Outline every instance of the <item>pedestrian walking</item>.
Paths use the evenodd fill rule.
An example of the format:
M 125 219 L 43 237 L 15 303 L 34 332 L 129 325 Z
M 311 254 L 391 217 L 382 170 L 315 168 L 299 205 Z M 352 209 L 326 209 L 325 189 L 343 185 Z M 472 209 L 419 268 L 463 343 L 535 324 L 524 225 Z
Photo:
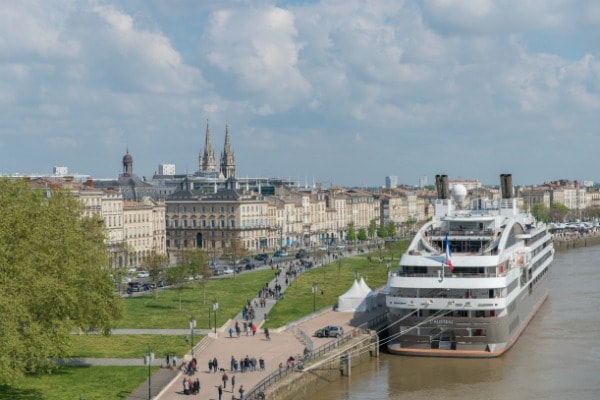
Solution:
M 240 385 L 240 387 L 238 391 L 240 395 L 240 400 L 243 400 L 244 398 L 244 394 L 245 390 L 243 389 L 243 385 Z
M 232 338 L 233 336 L 233 329 L 231 326 L 228 331 L 229 333 L 229 337 Z
M 185 395 L 188 395 L 190 392 L 189 387 L 189 383 L 186 377 L 185 379 L 184 377 L 183 382 L 183 391 Z
M 235 375 L 232 375 L 231 380 L 231 387 L 232 385 L 231 391 L 233 394 L 235 387 L 236 379 Z
M 215 373 L 219 372 L 218 371 L 218 362 L 216 356 L 213 360 L 213 368 Z
M 225 389 L 227 385 L 227 381 L 229 380 L 229 378 L 225 371 L 222 376 L 223 386 L 224 390 Z
M 218 400 L 222 400 L 222 397 L 223 389 L 221 385 L 219 385 L 218 388 Z
M 213 360 L 211 359 L 209 359 L 208 364 L 208 372 L 211 373 L 213 368 Z
M 252 335 L 255 336 L 257 330 L 257 326 L 254 324 L 251 325 Z
M 177 366 L 177 357 L 174 355 L 172 358 L 172 364 L 173 368 L 176 368 Z

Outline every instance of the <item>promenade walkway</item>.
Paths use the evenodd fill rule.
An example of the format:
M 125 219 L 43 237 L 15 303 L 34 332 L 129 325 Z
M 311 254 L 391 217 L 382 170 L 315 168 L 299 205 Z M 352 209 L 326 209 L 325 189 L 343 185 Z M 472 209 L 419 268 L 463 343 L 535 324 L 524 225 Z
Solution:
M 161 368 L 151 375 L 150 379 L 142 383 L 127 399 L 131 400 L 151 399 L 160 400 L 170 400 L 190 398 L 201 400 L 218 400 L 218 386 L 223 384 L 222 375 L 225 371 L 229 378 L 223 390 L 222 400 L 238 399 L 240 385 L 248 392 L 263 379 L 279 369 L 280 364 L 285 365 L 288 358 L 302 354 L 307 345 L 304 341 L 317 329 L 327 325 L 342 325 L 347 332 L 373 317 L 373 313 L 342 313 L 329 310 L 323 310 L 297 323 L 293 329 L 271 330 L 270 335 L 271 340 L 267 340 L 262 329 L 258 329 L 255 335 L 242 332 L 239 337 L 235 334 L 235 324 L 237 320 L 243 329 L 243 320 L 241 311 L 237 316 L 215 331 L 207 329 L 195 329 L 193 333 L 207 336 L 194 346 L 193 353 L 198 363 L 197 372 L 187 376 L 181 369 Z M 137 359 L 75 359 L 70 362 L 77 365 L 106 365 L 139 366 L 144 364 L 141 357 Z M 255 371 L 243 372 L 231 372 L 231 360 L 233 356 L 238 362 L 246 356 L 264 360 L 265 368 L 261 371 L 258 365 Z M 157 334 L 188 335 L 190 330 L 182 329 L 122 329 L 111 332 L 114 334 Z M 255 307 L 254 323 L 260 328 L 269 312 L 276 303 L 276 299 L 267 299 L 265 307 Z M 183 379 L 199 379 L 201 387 L 200 393 L 196 395 L 185 395 L 183 391 Z M 284 294 L 287 286 L 283 277 L 275 278 L 268 284 L 272 289 L 277 282 L 281 287 L 281 293 Z M 209 373 L 208 360 L 218 359 L 219 372 Z M 322 338 L 312 338 L 315 348 L 335 339 Z M 183 362 L 190 361 L 193 355 L 189 352 L 178 363 L 179 368 Z M 153 366 L 165 365 L 166 359 L 154 359 Z M 230 327 L 234 329 L 232 337 L 228 333 Z M 230 384 L 235 375 L 235 388 Z
M 243 333 L 238 337 L 235 333 L 235 322 L 238 321 L 243 331 L 243 320 L 241 311 L 234 319 L 229 321 L 223 326 L 217 329 L 217 334 L 212 330 L 197 330 L 193 332 L 207 335 L 205 339 L 194 347 L 194 356 L 198 362 L 198 372 L 188 376 L 179 370 L 173 371 L 167 368 L 162 368 L 151 376 L 152 386 L 157 388 L 161 382 L 160 391 L 153 391 L 152 395 L 154 399 L 166 400 L 188 398 L 183 392 L 183 378 L 199 379 L 201 384 L 200 394 L 191 397 L 200 400 L 207 399 L 218 399 L 218 386 L 223 384 L 222 380 L 223 372 L 208 373 L 208 361 L 217 358 L 219 367 L 225 369 L 229 378 L 222 399 L 230 400 L 233 394 L 237 398 L 239 394 L 238 390 L 241 384 L 247 391 L 270 373 L 278 369 L 279 363 L 284 363 L 290 355 L 295 355 L 303 352 L 305 345 L 292 333 L 287 331 L 277 332 L 270 332 L 271 341 L 267 340 L 262 329 L 257 330 L 255 335 Z M 265 369 L 261 371 L 258 365 L 256 371 L 231 373 L 231 357 L 234 356 L 238 361 L 247 355 L 258 360 L 261 356 L 265 363 Z M 254 322 L 259 328 L 264 321 L 265 314 L 268 314 L 277 301 L 274 299 L 267 299 L 265 307 L 255 307 L 255 315 Z M 142 384 L 129 396 L 130 400 L 148 399 L 148 380 Z M 287 286 L 283 277 L 275 278 L 268 284 L 272 289 L 277 282 L 281 287 L 281 293 L 285 293 Z M 231 386 L 231 380 L 235 374 L 236 383 L 233 392 Z M 174 334 L 186 334 L 187 330 L 175 330 Z M 188 361 L 193 357 L 189 352 L 183 359 Z M 230 326 L 234 331 L 232 338 L 228 333 Z M 158 366 L 166 360 L 154 360 Z M 130 333 L 129 329 L 125 332 L 114 331 L 116 333 Z M 151 333 L 146 331 L 137 333 Z

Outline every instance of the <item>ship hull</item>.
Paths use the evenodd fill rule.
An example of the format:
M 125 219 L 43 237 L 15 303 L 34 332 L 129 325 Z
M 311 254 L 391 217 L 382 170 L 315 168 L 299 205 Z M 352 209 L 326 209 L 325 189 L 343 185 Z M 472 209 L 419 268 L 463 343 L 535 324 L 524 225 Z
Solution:
M 440 318 L 446 332 L 456 331 L 458 333 L 468 329 L 471 333 L 480 330 L 485 330 L 486 336 L 464 336 L 459 334 L 446 346 L 438 344 L 435 349 L 428 335 L 401 335 L 399 340 L 390 341 L 387 346 L 388 352 L 395 355 L 433 357 L 460 358 L 492 358 L 501 356 L 515 344 L 530 322 L 544 303 L 548 296 L 549 274 L 546 274 L 530 294 L 526 287 L 516 301 L 513 312 L 504 317 L 490 318 Z M 397 325 L 401 317 L 390 312 L 388 324 L 390 336 L 399 335 L 399 332 L 412 326 L 420 325 L 424 330 L 440 328 L 435 320 L 428 324 L 425 318 L 408 318 L 403 320 L 401 325 Z

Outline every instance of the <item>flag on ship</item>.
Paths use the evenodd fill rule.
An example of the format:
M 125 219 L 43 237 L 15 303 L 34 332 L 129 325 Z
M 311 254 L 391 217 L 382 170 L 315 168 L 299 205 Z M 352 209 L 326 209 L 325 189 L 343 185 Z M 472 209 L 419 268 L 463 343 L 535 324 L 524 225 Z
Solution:
M 449 266 L 451 271 L 454 269 L 451 257 L 451 253 L 448 236 L 448 233 L 446 233 L 445 244 L 446 249 L 445 256 L 445 264 Z

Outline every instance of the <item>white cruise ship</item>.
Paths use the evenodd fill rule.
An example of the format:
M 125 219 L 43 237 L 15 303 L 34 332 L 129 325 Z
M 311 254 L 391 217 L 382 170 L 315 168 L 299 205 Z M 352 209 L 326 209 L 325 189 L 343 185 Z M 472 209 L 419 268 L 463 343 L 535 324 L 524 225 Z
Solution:
M 456 357 L 498 357 L 513 345 L 548 296 L 549 274 L 554 252 L 551 236 L 545 224 L 536 221 L 530 213 L 520 211 L 513 191 L 511 174 L 501 177 L 501 198 L 494 200 L 480 198 L 474 192 L 469 207 L 461 208 L 466 192 L 465 186 L 453 186 L 451 199 L 447 175 L 436 176 L 438 198 L 435 202 L 434 217 L 418 231 L 400 262 L 399 269 L 391 274 L 388 280 L 386 302 L 388 313 L 389 352 L 402 355 Z

